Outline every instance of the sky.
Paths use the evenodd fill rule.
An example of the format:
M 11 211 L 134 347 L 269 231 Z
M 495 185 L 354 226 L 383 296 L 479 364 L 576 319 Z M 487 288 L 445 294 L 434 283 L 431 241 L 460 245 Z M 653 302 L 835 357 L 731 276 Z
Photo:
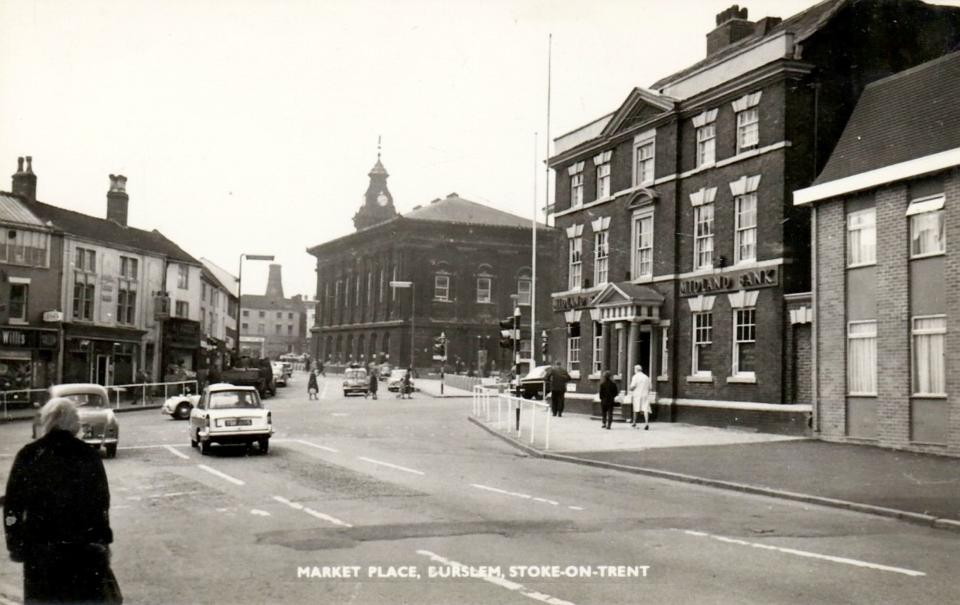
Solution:
M 548 46 L 552 47 L 551 139 L 615 110 L 634 86 L 646 86 L 705 57 L 705 34 L 715 26 L 714 19 L 733 0 L 313 0 L 230 0 L 106 1 L 0 0 L 0 170 L 15 173 L 17 156 L 32 155 L 39 200 L 88 214 L 105 217 L 109 173 L 127 175 L 130 226 L 159 230 L 197 258 L 206 257 L 236 275 L 240 254 L 273 254 L 282 266 L 286 295 L 316 293 L 315 261 L 306 248 L 350 233 L 382 138 L 382 161 L 391 176 L 388 182 L 399 213 L 451 193 L 526 217 L 546 204 Z M 751 21 L 767 16 L 788 17 L 814 4 L 812 0 L 745 0 Z M 244 293 L 264 293 L 267 262 L 244 261 Z

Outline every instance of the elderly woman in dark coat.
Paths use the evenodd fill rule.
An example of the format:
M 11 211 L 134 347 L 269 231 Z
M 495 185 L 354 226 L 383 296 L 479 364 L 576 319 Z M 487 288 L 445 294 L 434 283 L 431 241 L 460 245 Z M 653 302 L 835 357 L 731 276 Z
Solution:
M 602 428 L 611 429 L 613 413 L 613 409 L 615 404 L 615 399 L 619 392 L 617 385 L 612 379 L 611 372 L 605 371 L 599 387 L 599 395 L 601 404 L 602 418 Z
M 73 602 L 116 602 L 117 594 L 110 594 L 104 578 L 113 578 L 109 565 L 109 546 L 113 538 L 109 522 L 110 495 L 106 474 L 98 452 L 75 436 L 81 426 L 76 409 L 70 399 L 54 398 L 40 410 L 40 438 L 24 446 L 16 456 L 7 482 L 3 516 L 7 548 L 12 559 L 24 565 L 24 603 Z

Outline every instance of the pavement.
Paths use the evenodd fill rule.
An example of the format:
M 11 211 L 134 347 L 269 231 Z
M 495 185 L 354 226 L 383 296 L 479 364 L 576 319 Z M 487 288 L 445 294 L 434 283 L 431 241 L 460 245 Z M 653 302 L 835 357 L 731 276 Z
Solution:
M 438 379 L 419 378 L 415 380 L 417 391 L 436 398 L 467 398 L 472 397 L 472 392 L 447 385 L 443 385 L 443 392 L 441 395 L 441 381 Z
M 495 397 L 489 411 L 482 409 L 469 420 L 528 453 L 547 458 L 600 467 L 885 516 L 960 532 L 960 462 L 955 458 L 899 451 L 864 445 L 840 444 L 811 439 L 674 423 L 651 423 L 649 430 L 633 429 L 624 422 L 614 422 L 612 430 L 603 430 L 598 418 L 570 413 L 558 418 L 551 417 L 546 407 L 538 407 L 531 420 L 529 403 L 523 407 L 519 438 L 513 425 L 514 410 L 496 410 Z M 549 419 L 549 448 L 546 441 Z M 533 440 L 530 433 L 531 422 L 534 429 Z

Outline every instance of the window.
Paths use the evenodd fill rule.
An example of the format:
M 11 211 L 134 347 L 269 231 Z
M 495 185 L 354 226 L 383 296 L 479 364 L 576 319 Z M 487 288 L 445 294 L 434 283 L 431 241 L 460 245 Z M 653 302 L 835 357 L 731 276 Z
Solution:
M 862 211 L 852 212 L 847 215 L 847 266 L 856 266 L 874 264 L 876 260 L 876 211 L 873 207 Z
M 87 283 L 87 279 L 94 280 L 81 273 L 77 273 L 75 278 L 73 298 L 73 318 L 76 320 L 93 321 L 93 317 L 95 294 L 95 283 Z
M 570 290 L 580 289 L 582 285 L 582 236 L 568 238 L 569 277 L 568 284 Z
M 654 183 L 654 170 L 655 140 L 649 139 L 636 147 L 636 161 L 635 184 L 637 185 Z
M 594 322 L 593 343 L 593 359 L 592 374 L 600 374 L 603 370 L 603 325 L 601 322 Z
M 175 314 L 177 317 L 186 318 L 189 316 L 189 303 L 186 301 L 177 301 L 175 307 Z
M 261 323 L 259 323 L 258 326 L 258 334 L 265 334 L 265 324 Z
M 596 192 L 597 190 L 596 200 L 610 196 L 610 186 L 611 168 L 609 163 L 605 163 L 598 166 L 596 172 Z
M 345 278 L 344 293 L 344 307 L 349 307 L 350 280 L 349 276 Z
M 248 323 L 242 323 L 241 326 L 242 331 L 247 331 L 248 329 Z
M 711 376 L 710 352 L 712 343 L 712 312 L 700 312 L 693 314 L 693 333 L 692 375 L 697 376 Z
M 757 106 L 744 110 L 737 113 L 737 153 L 756 148 L 759 140 L 758 131 L 759 112 Z
M 736 213 L 735 220 L 736 224 L 735 263 L 756 261 L 757 201 L 757 193 L 748 193 L 735 198 Z
M 120 286 L 118 290 L 117 303 L 117 322 L 130 325 L 135 324 L 136 320 L 135 310 L 136 308 L 136 291 L 132 288 Z
M 367 302 L 368 306 L 372 304 L 374 288 L 373 287 L 373 271 L 367 273 Z M 291 316 L 292 319 L 292 313 Z
M 279 324 L 278 324 L 276 325 L 275 326 L 275 331 L 276 335 L 278 335 L 282 334 L 282 330 L 283 326 Z
M 449 294 L 450 279 L 448 275 L 435 275 L 434 299 L 440 301 L 450 301 Z
M 571 178 L 571 207 L 578 207 L 583 205 L 583 172 L 575 173 Z
M 914 396 L 921 396 L 925 395 L 946 396 L 945 379 L 945 365 L 944 346 L 946 331 L 946 318 L 942 316 L 912 317 L 912 337 L 913 345 L 912 374 L 913 392 Z
M 568 371 L 579 371 L 580 353 L 580 346 L 581 342 L 580 333 L 580 323 L 573 323 L 568 325 L 567 352 L 567 367 Z
M 202 326 L 206 324 L 206 319 L 207 315 L 206 310 L 205 308 L 201 307 L 201 314 L 200 312 L 201 322 L 200 320 L 201 326 Z
M 635 279 L 650 278 L 653 272 L 653 213 L 646 214 L 634 217 L 633 224 L 633 275 Z
M 259 318 L 265 318 L 265 311 L 259 311 L 258 314 Z
M 594 281 L 595 285 L 605 284 L 608 280 L 608 267 L 609 245 L 608 230 L 596 231 L 594 237 L 594 251 L 595 255 L 594 262 Z
M 532 288 L 531 279 L 522 278 L 517 281 L 518 305 L 531 305 Z
M 362 280 L 360 275 L 358 274 L 355 279 L 355 298 L 354 296 L 355 305 L 360 306 L 361 302 L 361 286 Z
M 379 302 L 383 302 L 384 298 L 385 280 L 385 275 L 384 270 L 382 267 L 380 270 L 379 294 Z
M 339 306 L 341 284 L 341 280 L 337 280 L 335 283 L 334 300 L 334 306 L 335 308 Z
M 658 378 L 668 379 L 669 373 L 669 326 L 662 326 L 660 329 L 660 343 L 659 368 Z
M 89 273 L 96 273 L 96 251 L 79 247 L 76 248 L 75 263 L 75 270 L 82 271 Z
M 289 312 L 288 315 L 288 319 L 292 319 L 294 318 L 294 314 L 293 312 Z
M 696 129 L 697 150 L 696 161 L 697 167 L 708 166 L 714 164 L 715 160 L 715 140 L 716 136 L 715 123 L 710 123 Z
M 714 204 L 708 203 L 694 208 L 695 235 L 694 240 L 694 270 L 713 268 Z
M 848 323 L 847 389 L 850 395 L 866 395 L 871 396 L 877 394 L 877 321 L 857 321 Z
M 22 322 L 27 322 L 27 313 L 29 290 L 29 283 L 13 283 L 11 279 L 9 294 L 10 292 L 10 297 L 8 305 L 9 313 L 9 319 L 11 323 Z
M 476 299 L 478 303 L 491 303 L 491 278 L 482 277 L 477 279 L 477 286 Z
M 733 376 L 753 377 L 755 370 L 755 345 L 756 337 L 755 308 L 734 309 Z
M 912 201 L 906 215 L 910 218 L 910 230 L 911 244 L 910 253 L 912 258 L 941 254 L 945 252 L 945 230 L 943 205 L 945 200 L 943 194 L 930 198 Z
M 201 301 L 205 301 L 207 296 L 207 284 L 204 282 L 201 283 L 202 288 L 201 293 Z
M 189 268 L 185 265 L 178 265 L 178 289 L 189 289 Z
M 47 254 L 49 239 L 48 234 L 39 232 L 5 228 L 0 231 L 0 263 L 15 265 L 42 267 L 47 267 Z
M 120 258 L 121 261 L 120 276 L 132 280 L 136 280 L 138 277 L 138 259 L 122 256 Z
M 293 335 L 293 325 L 288 325 L 287 328 L 287 332 L 288 336 L 291 335 Z

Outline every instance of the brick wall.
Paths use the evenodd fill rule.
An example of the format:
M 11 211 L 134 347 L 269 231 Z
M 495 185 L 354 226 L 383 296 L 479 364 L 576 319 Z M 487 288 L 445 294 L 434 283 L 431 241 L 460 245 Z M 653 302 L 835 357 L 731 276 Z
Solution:
M 814 331 L 817 349 L 817 371 L 818 405 L 814 405 L 815 427 L 825 438 L 840 439 L 846 436 L 846 406 L 845 401 L 846 385 L 845 270 L 845 220 L 844 205 L 842 201 L 832 201 L 815 207 L 815 216 L 817 235 L 816 266 L 816 307 Z
M 960 170 L 956 169 L 944 176 L 945 214 L 947 241 L 948 249 L 944 264 L 944 278 L 946 285 L 947 331 L 945 354 L 946 358 L 946 387 L 949 405 L 948 452 L 960 456 L 960 312 L 955 311 L 960 308 L 960 257 L 950 250 L 951 245 L 957 245 L 960 241 Z

